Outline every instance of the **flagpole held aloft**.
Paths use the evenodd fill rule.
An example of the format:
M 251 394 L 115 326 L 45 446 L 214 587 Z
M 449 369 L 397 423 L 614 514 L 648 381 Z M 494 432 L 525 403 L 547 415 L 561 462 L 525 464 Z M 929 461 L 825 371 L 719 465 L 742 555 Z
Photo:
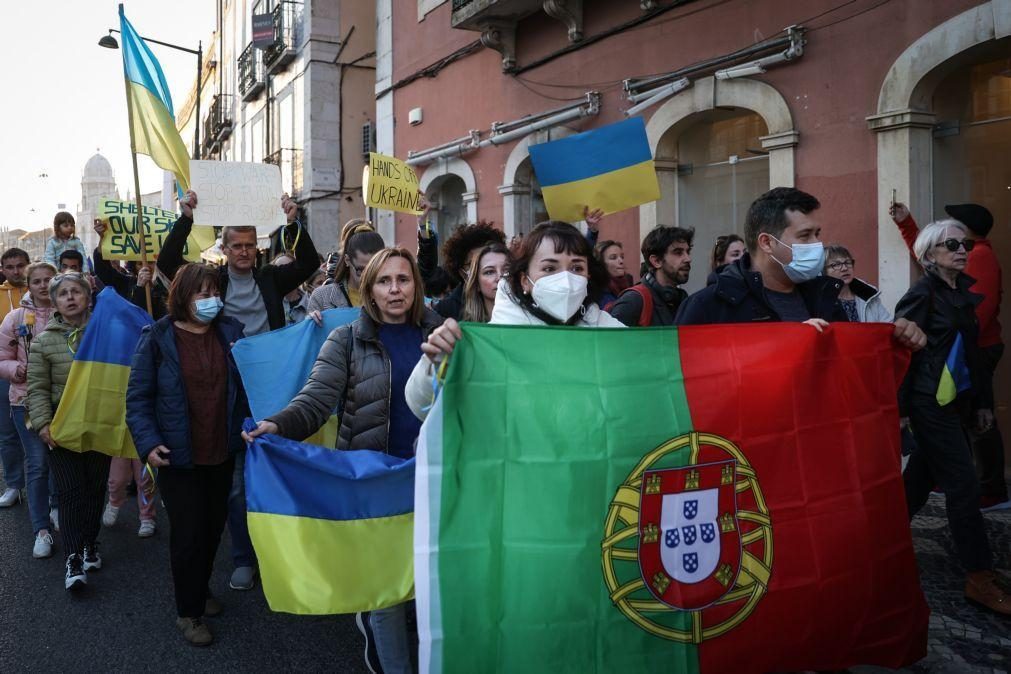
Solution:
M 146 266 L 148 262 L 147 251 L 147 227 L 143 217 L 142 200 L 140 188 L 133 116 L 133 106 L 129 90 L 130 84 L 128 78 L 124 77 L 125 90 L 127 102 L 130 137 L 130 141 L 137 213 L 136 218 L 137 229 L 139 236 L 139 241 L 142 265 Z M 145 287 L 146 308 L 149 314 L 153 316 L 153 307 L 151 285 L 154 281 L 154 277 L 152 273 L 152 279 Z M 122 3 L 119 8 L 122 12 Z

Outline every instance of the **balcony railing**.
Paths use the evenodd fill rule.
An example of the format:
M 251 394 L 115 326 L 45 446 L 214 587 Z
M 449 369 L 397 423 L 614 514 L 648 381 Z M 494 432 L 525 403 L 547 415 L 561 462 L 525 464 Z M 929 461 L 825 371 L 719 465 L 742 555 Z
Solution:
M 285 0 L 278 0 L 271 11 L 274 29 L 274 43 L 263 50 L 263 61 L 268 73 L 272 74 L 281 70 L 295 58 L 295 3 Z
M 282 190 L 296 200 L 301 196 L 303 189 L 303 179 L 302 150 L 293 148 L 283 148 L 277 150 L 264 158 L 262 162 L 276 165 L 280 168 L 282 181 Z
M 230 136 L 234 127 L 232 96 L 227 94 L 218 94 L 213 97 L 207 115 L 204 120 L 202 129 L 203 137 L 204 155 L 208 156 L 220 152 L 222 143 Z
M 239 91 L 244 102 L 248 102 L 257 98 L 265 87 L 264 69 L 261 52 L 253 47 L 251 42 L 242 52 L 239 57 L 237 66 L 238 74 Z

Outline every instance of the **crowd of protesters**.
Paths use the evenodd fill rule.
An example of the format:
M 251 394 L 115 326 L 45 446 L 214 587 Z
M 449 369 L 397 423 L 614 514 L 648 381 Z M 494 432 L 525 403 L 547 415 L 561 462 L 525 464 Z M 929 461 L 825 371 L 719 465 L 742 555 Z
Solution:
M 229 587 L 244 591 L 256 586 L 257 562 L 246 524 L 243 441 L 267 432 L 302 441 L 317 432 L 337 408 L 343 409 L 336 449 L 372 449 L 400 457 L 412 457 L 422 421 L 433 402 L 433 379 L 439 364 L 464 337 L 458 322 L 612 328 L 780 321 L 801 322 L 822 333 L 834 322 L 893 323 L 895 340 L 914 354 L 898 402 L 903 426 L 915 439 L 903 474 L 910 519 L 936 487 L 944 493 L 953 541 L 966 575 L 965 596 L 990 610 L 1011 616 L 1011 598 L 997 582 L 982 513 L 1009 506 L 1001 435 L 994 420 L 993 377 L 1004 348 L 1000 329 L 1001 269 L 987 238 L 994 221 L 988 210 L 975 204 L 946 207 L 949 217 L 919 228 L 901 203 L 893 207 L 892 216 L 923 273 L 894 308 L 885 305 L 877 288 L 856 276 L 856 260 L 844 244 L 823 245 L 818 199 L 795 188 L 775 188 L 752 203 L 740 232 L 720 235 L 702 270 L 692 269 L 694 230 L 664 225 L 649 231 L 641 243 L 642 269 L 637 281 L 629 272 L 631 260 L 620 241 L 599 238 L 603 212 L 585 210 L 585 229 L 559 221 L 543 222 L 508 247 L 502 231 L 485 222 L 457 227 L 440 248 L 427 205 L 419 219 L 416 253 L 383 238 L 366 219 L 347 222 L 329 258 L 323 264 L 290 199 L 281 200 L 288 223 L 279 235 L 291 248 L 260 267 L 255 227 L 225 227 L 220 244 L 225 264 L 186 263 L 182 256 L 199 196 L 190 191 L 180 202 L 181 212 L 155 263 L 120 265 L 103 258 L 100 246 L 91 253 L 93 275 L 86 272 L 84 251 L 69 213 L 57 214 L 44 261 L 33 264 L 19 248 L 2 253 L 0 299 L 0 449 L 7 488 L 0 495 L 0 507 L 16 506 L 26 489 L 36 558 L 54 555 L 54 532 L 61 533 L 68 591 L 88 583 L 88 572 L 101 568 L 99 530 L 116 525 L 130 486 L 137 489 L 141 538 L 155 535 L 156 502 L 167 511 L 178 628 L 192 645 L 208 645 L 214 639 L 204 618 L 223 611 L 207 586 L 223 529 L 229 526 L 233 566 Z M 131 366 L 126 417 L 139 457 L 113 460 L 99 452 L 66 450 L 53 442 L 49 427 L 64 391 L 74 350 L 88 324 L 97 289 L 105 286 L 152 312 L 155 323 L 144 331 Z M 290 404 L 245 435 L 239 431 L 249 409 L 230 350 L 237 340 L 310 319 L 320 323 L 320 312 L 339 307 L 360 307 L 359 319 L 332 332 L 319 353 L 308 382 Z M 358 616 L 370 668 L 390 672 L 411 670 L 406 604 Z M 948 401 L 938 397 L 938 385 L 953 346 L 962 349 L 970 380 Z M 684 288 L 694 272 L 706 274 L 705 287 L 690 295 Z

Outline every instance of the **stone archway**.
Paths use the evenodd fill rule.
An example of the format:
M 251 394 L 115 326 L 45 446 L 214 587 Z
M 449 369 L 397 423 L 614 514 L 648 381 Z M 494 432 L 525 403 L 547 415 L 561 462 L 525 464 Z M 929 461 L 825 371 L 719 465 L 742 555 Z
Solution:
M 770 187 L 781 186 L 792 187 L 795 183 L 795 149 L 799 138 L 786 100 L 773 86 L 760 81 L 745 78 L 722 81 L 709 77 L 694 81 L 691 87 L 674 96 L 657 109 L 646 124 L 651 151 L 656 159 L 657 171 L 662 194 L 677 195 L 677 164 L 656 155 L 663 135 L 689 126 L 697 114 L 725 107 L 743 108 L 759 114 L 766 124 L 769 133 L 761 138 L 762 148 L 769 152 L 769 173 Z M 660 221 L 673 222 L 674 218 L 666 211 L 675 200 L 661 200 L 640 206 L 640 239 Z
M 521 177 L 521 168 L 529 156 L 529 146 L 537 144 L 557 140 L 577 133 L 565 126 L 557 126 L 531 133 L 523 138 L 513 147 L 506 161 L 502 185 L 497 188 L 502 197 L 503 207 L 503 228 L 508 240 L 523 230 L 521 220 L 528 211 L 531 194 L 530 186 Z
M 419 179 L 419 189 L 426 194 L 449 176 L 455 176 L 461 179 L 465 186 L 463 197 L 467 223 L 475 223 L 478 219 L 477 203 L 478 199 L 477 185 L 474 173 L 469 164 L 463 158 L 456 157 L 452 158 L 442 158 L 429 165 Z
M 887 213 L 894 189 L 897 200 L 908 203 L 917 221 L 924 223 L 932 219 L 932 130 L 936 120 L 932 111 L 931 98 L 935 87 L 949 70 L 957 66 L 958 56 L 978 45 L 1011 36 L 1011 0 L 990 0 L 951 18 L 916 40 L 895 61 L 884 78 L 879 96 L 877 113 L 867 118 L 869 128 L 877 133 L 877 200 L 879 217 L 878 240 L 879 283 L 886 306 L 893 306 L 911 282 L 911 261 L 906 246 Z

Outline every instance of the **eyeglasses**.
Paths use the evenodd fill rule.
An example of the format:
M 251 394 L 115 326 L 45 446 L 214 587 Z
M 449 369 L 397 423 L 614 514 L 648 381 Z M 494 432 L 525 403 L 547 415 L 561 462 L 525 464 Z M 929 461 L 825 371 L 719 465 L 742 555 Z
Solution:
M 827 268 L 833 271 L 838 271 L 845 268 L 854 268 L 855 263 L 855 259 L 844 259 L 832 262 L 827 265 Z
M 972 251 L 975 245 L 975 241 L 971 239 L 966 239 L 960 240 L 952 238 L 949 238 L 938 244 L 934 247 L 944 247 L 951 252 L 955 252 L 959 249 L 960 245 L 967 253 Z

